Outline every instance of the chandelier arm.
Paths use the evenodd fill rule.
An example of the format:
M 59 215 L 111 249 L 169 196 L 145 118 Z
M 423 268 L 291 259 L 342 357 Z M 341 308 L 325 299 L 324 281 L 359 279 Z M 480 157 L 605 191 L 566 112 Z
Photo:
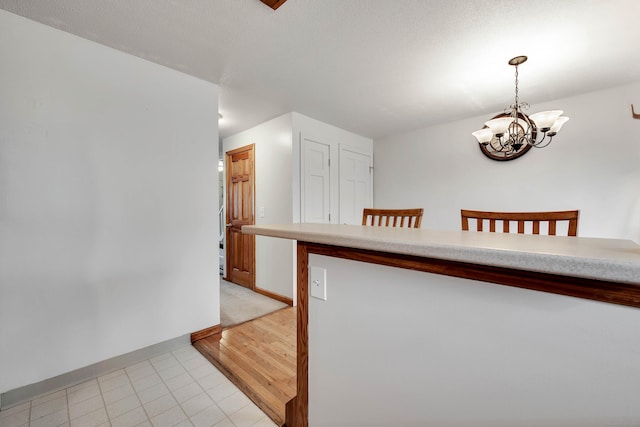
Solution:
M 510 144 L 512 151 L 513 149 L 513 145 L 521 143 L 520 142 L 520 136 L 516 133 L 512 133 L 514 134 L 511 134 L 509 139 L 510 141 L 509 146 Z
M 535 144 L 531 144 L 533 147 L 538 148 L 544 148 L 546 147 L 552 142 L 553 136 L 549 136 L 545 133 L 543 139 L 539 141 L 539 142 Z M 548 141 L 543 145 L 542 144 L 547 138 L 548 137 Z
M 504 134 L 501 138 L 497 138 L 501 148 L 500 147 L 500 152 L 510 151 L 511 149 L 512 142 L 511 141 L 511 137 L 506 137 Z M 503 142 L 503 138 L 506 140 L 504 144 Z
M 501 152 L 504 150 L 504 146 L 501 141 L 502 138 L 500 137 L 496 137 L 495 140 L 497 141 L 498 145 L 498 146 L 491 140 L 488 144 L 494 151 Z

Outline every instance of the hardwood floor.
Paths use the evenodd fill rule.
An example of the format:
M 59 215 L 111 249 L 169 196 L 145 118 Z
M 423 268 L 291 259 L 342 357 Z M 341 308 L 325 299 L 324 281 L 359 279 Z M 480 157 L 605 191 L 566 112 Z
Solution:
M 248 322 L 223 330 L 221 339 L 206 338 L 193 343 L 194 347 L 210 361 L 250 398 L 278 425 L 283 425 L 285 418 L 285 404 L 296 395 L 296 307 L 289 307 Z

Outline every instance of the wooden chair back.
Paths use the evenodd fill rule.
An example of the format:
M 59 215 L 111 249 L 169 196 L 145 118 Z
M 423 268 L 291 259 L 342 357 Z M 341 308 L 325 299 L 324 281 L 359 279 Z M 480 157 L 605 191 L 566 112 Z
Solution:
M 411 209 L 377 209 L 365 208 L 363 211 L 362 225 L 394 227 L 420 228 L 423 212 L 423 208 Z
M 547 223 L 548 235 L 556 235 L 557 225 L 557 221 L 568 221 L 567 236 L 577 236 L 579 210 L 543 212 L 492 212 L 468 210 L 461 210 L 462 230 L 469 231 L 469 218 L 476 220 L 476 231 L 486 231 L 484 228 L 484 221 L 489 220 L 489 232 L 496 232 L 496 222 L 502 222 L 502 233 L 510 233 L 510 222 L 517 222 L 517 232 L 521 234 L 525 234 L 525 223 L 532 223 L 532 234 L 540 234 L 540 223 Z

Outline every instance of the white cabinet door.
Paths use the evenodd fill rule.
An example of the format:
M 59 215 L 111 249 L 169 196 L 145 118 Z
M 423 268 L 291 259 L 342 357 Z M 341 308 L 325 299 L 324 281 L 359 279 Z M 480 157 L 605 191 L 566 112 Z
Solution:
M 302 139 L 302 204 L 302 222 L 311 223 L 330 223 L 330 145 L 303 138 Z
M 360 225 L 362 222 L 362 213 L 364 208 L 372 207 L 372 154 L 369 152 L 364 152 L 355 148 L 341 145 L 339 156 L 339 222 L 342 224 L 349 224 Z

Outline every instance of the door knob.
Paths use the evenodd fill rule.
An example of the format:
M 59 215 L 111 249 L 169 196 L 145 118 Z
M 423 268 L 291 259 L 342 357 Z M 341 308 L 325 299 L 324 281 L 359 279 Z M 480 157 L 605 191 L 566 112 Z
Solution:
M 232 225 L 232 223 L 228 223 L 227 225 L 226 223 L 226 227 L 231 227 Z

